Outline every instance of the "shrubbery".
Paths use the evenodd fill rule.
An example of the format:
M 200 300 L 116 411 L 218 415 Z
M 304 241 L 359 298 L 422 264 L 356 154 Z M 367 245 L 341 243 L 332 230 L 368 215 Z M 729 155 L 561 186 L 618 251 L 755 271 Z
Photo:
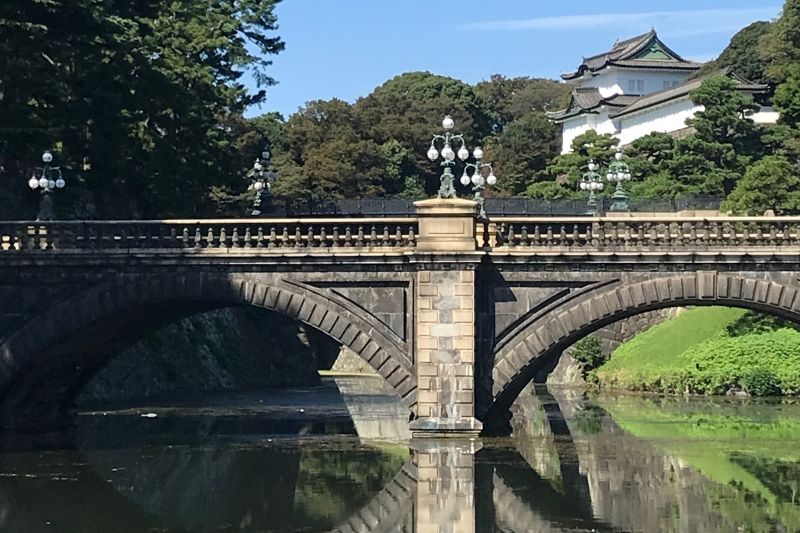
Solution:
M 762 331 L 767 325 L 759 320 L 746 319 L 731 324 L 727 331 L 697 344 L 671 358 L 661 358 L 659 365 L 648 364 L 646 353 L 605 365 L 593 373 L 604 387 L 641 391 L 680 394 L 715 394 L 744 393 L 754 396 L 789 395 L 800 395 L 800 331 L 786 328 L 754 334 L 746 334 L 745 323 L 749 323 L 754 331 Z M 741 336 L 730 336 L 729 331 L 736 334 Z

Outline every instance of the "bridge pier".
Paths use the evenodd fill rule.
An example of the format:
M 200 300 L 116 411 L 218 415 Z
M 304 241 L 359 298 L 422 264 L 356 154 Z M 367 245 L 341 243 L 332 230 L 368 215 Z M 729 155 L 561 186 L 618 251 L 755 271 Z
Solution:
M 435 199 L 416 202 L 419 225 L 418 245 L 412 259 L 417 265 L 415 285 L 415 310 L 414 358 L 417 377 L 417 418 L 409 424 L 413 437 L 478 435 L 482 429 L 482 423 L 475 418 L 474 370 L 475 354 L 475 269 L 482 257 L 476 250 L 475 230 L 476 202 L 457 199 Z

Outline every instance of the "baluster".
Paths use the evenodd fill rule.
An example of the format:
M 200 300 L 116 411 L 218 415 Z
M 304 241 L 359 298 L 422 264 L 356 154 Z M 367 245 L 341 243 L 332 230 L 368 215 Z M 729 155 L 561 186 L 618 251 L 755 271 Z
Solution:
M 229 246 L 227 235 L 227 231 L 225 226 L 220 227 L 219 238 L 219 242 L 220 240 L 219 247 L 222 248 L 228 248 Z
M 790 229 L 788 224 L 782 224 L 782 242 L 778 244 L 786 245 L 790 245 L 791 238 Z
M 345 234 L 344 238 L 345 242 L 344 246 L 347 247 L 352 247 L 352 235 L 351 228 L 350 226 L 346 226 L 345 230 Z
M 321 226 L 320 231 L 320 247 L 324 247 L 322 248 L 328 247 L 328 243 L 327 239 L 326 230 L 324 226 Z
M 769 241 L 768 245 L 774 246 L 776 244 L 777 238 L 777 229 L 772 223 L 770 226 L 769 237 Z
M 558 236 L 559 241 L 558 245 L 561 246 L 566 246 L 567 244 L 567 235 L 565 226 L 562 224 L 559 229 L 559 238 Z
M 597 232 L 597 240 L 599 246 L 604 246 L 607 244 L 605 227 L 605 223 L 601 222 L 596 224 Z
M 277 247 L 277 241 L 276 228 L 273 226 L 271 226 L 268 240 L 268 244 L 267 247 L 269 248 L 273 248 Z
M 315 243 L 314 232 L 313 227 L 309 225 L 308 229 L 307 230 L 307 239 L 306 246 L 307 248 L 311 248 L 315 247 Z
M 624 242 L 624 246 L 627 248 L 631 241 L 633 237 L 632 235 L 632 231 L 630 225 L 626 224 L 624 230 L 624 237 L 623 235 Z
M 245 229 L 244 244 L 244 248 L 252 248 L 252 236 L 250 226 L 248 225 Z
M 364 245 L 364 231 L 363 226 L 359 226 L 358 229 L 357 234 L 356 247 L 363 247 Z
M 547 226 L 546 239 L 547 239 L 546 246 L 551 247 L 553 244 L 553 237 L 554 235 L 551 224 Z
M 214 231 L 212 226 L 209 226 L 207 233 L 206 241 L 206 247 L 208 248 L 212 248 L 216 246 L 215 239 Z
M 641 246 L 645 245 L 645 228 L 644 224 L 640 223 L 639 224 L 637 230 L 636 246 Z
M 303 239 L 300 225 L 295 226 L 295 233 L 294 240 L 295 238 L 294 247 L 297 248 L 303 247 Z
M 413 225 L 409 230 L 408 237 L 408 245 L 411 247 L 416 247 L 416 237 L 414 227 L 413 229 Z
M 523 225 L 521 229 L 520 240 L 520 246 L 529 246 L 530 244 L 529 240 L 528 229 L 526 225 Z
M 339 233 L 338 226 L 334 226 L 332 230 L 332 247 L 339 247 Z M 388 229 L 387 231 L 387 236 L 388 234 Z
M 690 233 L 689 237 L 692 244 L 696 245 L 700 245 L 700 240 L 698 236 L 698 223 L 690 223 Z
M 190 246 L 190 233 L 188 227 L 184 227 L 183 230 L 182 235 L 182 239 L 181 244 L 183 248 L 189 248 Z
M 657 245 L 658 239 L 658 234 L 656 224 L 647 223 L 649 230 L 649 239 L 648 245 L 651 246 Z
M 263 227 L 259 226 L 257 230 L 256 244 L 256 248 L 264 248 L 264 236 Z
M 399 226 L 396 227 L 395 236 L 395 246 L 401 247 L 404 245 L 403 242 L 403 237 L 402 228 Z
M 377 241 L 377 230 L 375 225 L 373 224 L 370 229 L 369 244 L 370 247 L 374 247 L 378 244 Z
M 194 248 L 197 249 L 203 248 L 201 243 L 202 239 L 201 231 L 199 226 L 198 225 L 195 229 L 194 236 Z
M 580 241 L 580 232 L 578 226 L 578 224 L 573 224 L 572 239 L 571 245 L 574 246 L 579 245 Z
M 234 226 L 232 234 L 232 247 L 234 248 L 238 248 L 240 247 L 238 226 Z
M 389 238 L 389 230 L 388 226 L 384 226 L 383 233 L 382 241 L 381 245 L 384 246 L 388 246 L 390 245 Z
M 280 247 L 288 247 L 289 245 L 289 235 L 288 228 L 287 226 L 283 226 L 282 233 L 278 243 Z
M 516 242 L 515 244 L 514 226 L 511 224 L 508 225 L 507 236 L 505 246 L 511 247 L 515 246 Z
M 534 226 L 533 237 L 533 238 L 530 245 L 533 246 L 541 246 L 542 242 L 541 234 L 540 230 L 540 226 L 541 225 L 537 224 Z
M 33 244 L 34 250 L 41 250 L 41 228 L 42 228 L 41 224 L 37 224 L 34 228 L 33 235 Z
M 501 246 L 505 245 L 504 242 L 504 237 L 503 239 L 505 224 L 503 223 L 496 225 L 495 232 L 495 246 Z

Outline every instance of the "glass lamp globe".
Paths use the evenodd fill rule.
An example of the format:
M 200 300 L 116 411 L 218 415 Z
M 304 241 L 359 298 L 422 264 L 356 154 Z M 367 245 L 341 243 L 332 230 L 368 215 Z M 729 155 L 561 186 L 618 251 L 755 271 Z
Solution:
M 47 188 L 52 190 L 53 189 L 55 188 L 55 181 L 51 179 L 47 181 Z
M 256 181 L 253 185 L 254 189 L 257 191 L 261 191 L 264 187 L 264 183 L 261 181 Z
M 469 152 L 466 148 L 466 147 L 462 146 L 459 150 L 458 153 L 458 157 L 461 161 L 465 161 L 469 156 Z
M 592 161 L 588 163 L 588 169 L 593 172 L 597 170 L 597 164 Z
M 449 161 L 453 161 L 455 159 L 456 155 L 455 153 L 449 145 L 446 145 L 442 151 L 441 154 L 443 157 Z
M 495 185 L 497 182 L 497 178 L 492 171 L 486 179 L 487 184 L 491 186 Z
M 254 165 L 254 169 L 257 171 L 261 171 L 263 169 L 263 165 L 258 161 L 256 161 Z
M 619 161 L 623 158 L 623 155 L 621 151 L 618 151 L 617 153 L 616 151 L 615 158 L 618 162 Z
M 64 179 L 61 177 L 59 177 L 56 181 L 55 183 L 56 187 L 60 189 L 64 188 L 66 184 Z
M 484 153 L 481 147 L 476 147 L 473 151 L 473 156 L 476 160 L 480 160 L 484 158 Z
M 429 160 L 434 161 L 439 157 L 439 153 L 437 149 L 433 146 L 431 146 L 427 153 L 427 158 L 428 156 Z
M 45 151 L 42 155 L 42 161 L 47 164 L 51 163 L 53 161 L 53 157 L 50 151 Z
M 461 177 L 460 179 L 460 183 L 464 186 L 468 186 L 470 183 L 470 178 L 465 172 Z
M 581 181 L 579 185 L 580 189 L 583 190 L 587 190 L 588 186 L 588 183 L 585 181 Z
M 630 181 L 632 177 L 632 175 L 628 172 L 624 174 L 624 178 L 626 181 Z
M 268 150 L 264 150 L 261 154 L 263 160 L 264 159 L 265 160 L 269 158 L 271 154 L 270 153 Z
M 43 189 L 46 189 L 48 185 L 48 180 L 44 177 L 43 177 L 38 180 L 39 187 Z
M 611 172 L 608 172 L 606 176 L 606 179 L 609 181 L 613 181 L 615 178 L 615 174 Z
M 445 130 L 449 130 L 453 129 L 455 124 L 454 121 L 450 115 L 445 116 L 445 117 L 442 122 L 442 126 Z
M 39 180 L 34 176 L 33 178 L 32 176 L 28 182 L 29 189 L 30 188 L 34 190 L 38 188 L 39 186 Z

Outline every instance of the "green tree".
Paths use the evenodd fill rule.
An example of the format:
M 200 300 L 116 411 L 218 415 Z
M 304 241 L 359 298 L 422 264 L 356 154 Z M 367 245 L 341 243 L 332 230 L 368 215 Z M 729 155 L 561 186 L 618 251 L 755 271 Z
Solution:
M 486 144 L 487 159 L 495 163 L 494 171 L 503 178 L 498 181 L 498 190 L 511 195 L 521 195 L 539 174 L 544 171 L 548 162 L 559 153 L 560 145 L 559 127 L 555 125 L 541 112 L 533 111 L 512 122 L 500 133 L 490 138 Z
M 234 183 L 242 171 L 234 140 L 242 131 L 241 115 L 246 106 L 263 101 L 273 80 L 268 76 L 269 57 L 283 48 L 283 43 L 272 34 L 277 27 L 273 0 L 153 0 L 149 2 L 10 0 L 0 3 L 0 72 L 4 72 L 0 88 L 0 151 L 4 160 L 0 177 L 17 196 L 35 203 L 34 195 L 23 193 L 25 178 L 44 147 L 53 147 L 69 182 L 63 199 L 89 191 L 88 201 L 99 216 L 149 216 L 188 215 L 209 210 L 208 192 L 212 184 Z M 251 95 L 241 81 L 247 72 L 254 76 L 261 89 Z
M 491 107 L 496 121 L 495 129 L 500 132 L 509 124 L 533 111 L 541 111 L 552 110 L 564 104 L 571 90 L 570 86 L 552 80 L 523 77 L 508 78 L 498 74 L 493 74 L 489 80 L 478 83 L 475 88 L 476 93 L 486 99 Z
M 600 169 L 606 169 L 616 153 L 619 140 L 610 134 L 599 134 L 594 130 L 589 130 L 575 138 L 571 144 L 572 151 L 555 157 L 545 171 L 551 176 L 565 177 L 565 185 L 573 188 L 578 182 L 585 171 L 590 158 L 600 165 Z
M 703 65 L 694 77 L 701 78 L 713 74 L 718 71 L 728 68 L 737 74 L 753 82 L 765 83 L 770 81 L 765 71 L 767 64 L 763 59 L 758 51 L 760 42 L 772 29 L 772 22 L 757 21 L 744 28 L 734 35 L 729 44 L 723 51 L 718 58 Z
M 789 75 L 789 71 L 793 65 L 800 63 L 800 3 L 796 0 L 785 0 L 781 16 L 776 20 L 772 28 L 760 41 L 758 50 L 763 61 L 768 65 L 767 72 L 771 80 L 779 83 L 785 80 Z
M 407 150 L 412 162 L 407 168 L 408 176 L 416 176 L 423 185 L 428 194 L 433 194 L 438 188 L 439 167 L 427 159 L 426 155 L 433 133 L 441 132 L 441 119 L 449 113 L 456 122 L 456 133 L 463 133 L 469 146 L 474 147 L 491 134 L 494 120 L 490 104 L 471 86 L 458 80 L 425 72 L 411 72 L 393 78 L 374 90 L 371 94 L 358 100 L 353 107 L 360 121 L 362 138 L 371 139 L 380 145 L 394 140 Z
M 753 215 L 760 215 L 771 209 L 776 215 L 797 214 L 800 210 L 800 177 L 796 168 L 786 158 L 779 156 L 766 156 L 748 169 L 746 173 L 726 200 L 723 207 L 737 213 Z

